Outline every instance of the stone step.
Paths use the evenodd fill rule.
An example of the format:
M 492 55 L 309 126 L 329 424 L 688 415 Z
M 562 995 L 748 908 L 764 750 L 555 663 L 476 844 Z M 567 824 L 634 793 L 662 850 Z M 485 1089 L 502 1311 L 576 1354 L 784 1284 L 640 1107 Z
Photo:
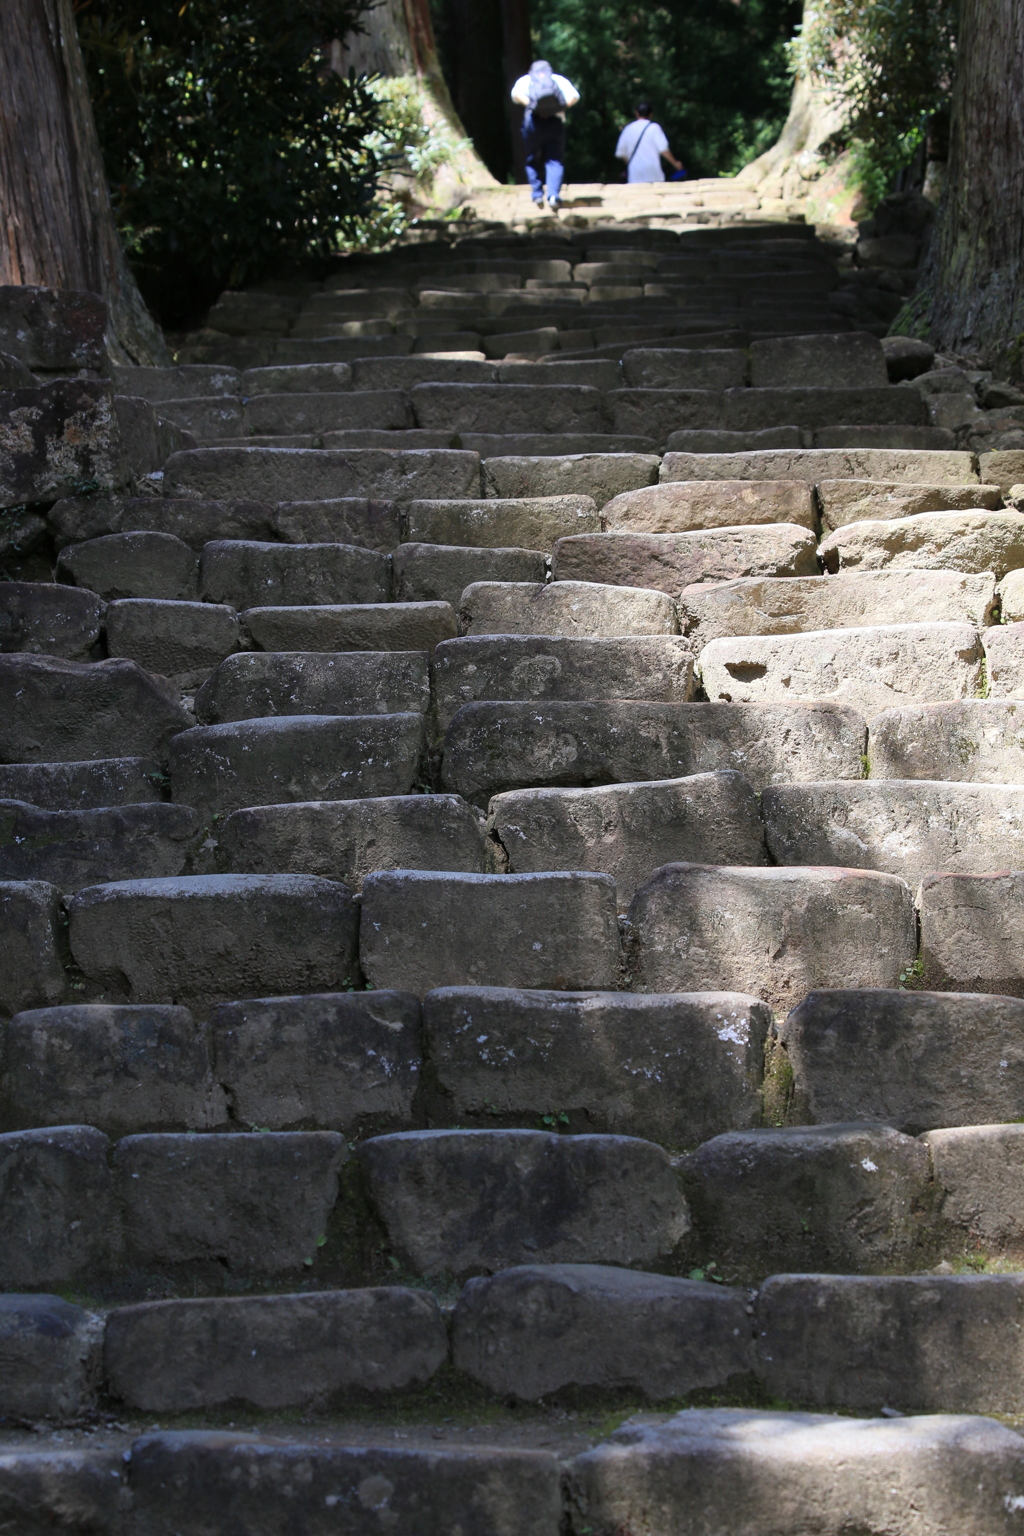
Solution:
M 253 806 L 322 799 L 335 800 L 410 794 L 421 772 L 424 749 L 424 718 L 419 712 L 354 716 L 294 715 L 258 717 L 199 726 L 178 733 L 169 744 L 169 765 L 172 798 L 179 804 L 191 805 L 209 815 Z
M 111 534 L 65 546 L 57 557 L 56 580 L 91 590 L 106 600 L 125 598 L 151 598 L 167 600 L 191 600 L 197 593 L 198 562 L 192 548 L 174 534 L 160 532 L 128 532 Z
M 881 449 L 818 450 L 797 449 L 728 454 L 668 453 L 662 461 L 661 480 L 744 480 L 800 479 L 815 483 L 834 479 L 880 480 L 911 484 L 977 485 L 978 476 L 971 453 Z M 983 469 L 982 480 L 989 483 Z
M 272 534 L 286 543 L 345 543 L 389 553 L 399 544 L 401 536 L 400 506 L 391 500 L 360 497 L 340 497 L 321 500 L 279 502 L 271 515 Z
M 578 494 L 507 499 L 502 498 L 434 500 L 412 500 L 404 508 L 404 538 L 412 543 L 484 548 L 517 547 L 548 551 L 565 535 L 600 531 L 601 521 L 593 498 Z
M 843 334 L 804 336 L 755 341 L 750 348 L 750 382 L 755 388 L 828 388 L 865 389 L 886 385 L 888 381 L 885 354 L 879 339 L 865 333 L 850 332 Z M 800 284 L 809 282 L 809 274 L 803 273 L 799 279 Z
M 919 513 L 890 520 L 856 520 L 827 535 L 818 552 L 826 571 L 924 568 L 957 570 L 969 573 L 991 572 L 997 581 L 1024 565 L 1024 516 L 1012 510 L 947 510 Z
M 601 507 L 604 531 L 645 534 L 680 533 L 726 526 L 784 523 L 816 530 L 817 514 L 812 486 L 803 481 L 721 482 L 680 481 L 649 485 L 618 494 Z
M 241 374 L 237 393 L 245 400 L 268 394 L 275 395 L 290 393 L 305 395 L 320 392 L 334 393 L 356 387 L 365 389 L 387 387 L 378 383 L 363 382 L 359 377 L 358 364 L 336 363 L 284 365 L 250 369 Z
M 156 758 L 125 756 L 109 759 L 47 763 L 17 763 L 0 765 L 0 798 L 24 801 L 44 810 L 85 810 L 155 802 L 163 798 L 167 780 L 161 764 Z
M 376 449 L 337 451 L 270 448 L 200 448 L 172 454 L 163 468 L 166 493 L 188 497 L 254 498 L 272 502 L 370 496 L 376 499 L 405 501 L 433 497 L 471 497 L 479 492 L 480 462 L 477 454 L 454 450 L 422 450 L 390 452 Z
M 208 541 L 235 538 L 262 540 L 273 539 L 276 535 L 273 504 L 250 500 L 216 501 L 198 497 L 176 498 L 147 496 L 135 498 L 67 498 L 55 504 L 48 513 L 48 522 L 58 548 L 62 551 L 67 545 L 116 533 L 152 533 L 174 536 L 198 553 Z
M 431 703 L 427 653 L 422 651 L 313 653 L 245 652 L 225 659 L 196 693 L 194 707 L 197 720 L 204 725 L 269 716 L 314 715 L 391 715 L 427 711 Z M 5 783 L 0 769 L 0 789 Z
M 275 543 L 235 540 L 211 542 L 203 547 L 199 575 L 199 595 L 208 603 L 228 604 L 238 610 L 259 606 L 306 606 L 320 604 L 385 603 L 391 596 L 391 575 L 388 558 L 381 553 L 342 543 Z
M 392 577 L 395 599 L 400 602 L 445 601 L 458 609 L 463 592 L 472 585 L 480 583 L 530 583 L 544 585 L 547 569 L 547 556 L 543 550 L 500 546 L 479 547 L 410 542 L 399 546 L 392 557 Z
M 601 432 L 603 424 L 602 394 L 589 386 L 552 384 L 547 386 L 511 384 L 424 384 L 412 387 L 409 397 L 417 426 L 429 429 L 455 430 L 461 433 L 576 433 Z
M 791 1008 L 811 989 L 831 984 L 853 987 L 894 987 L 918 957 L 913 893 L 904 881 L 889 874 L 839 867 L 749 868 L 680 863 L 661 866 L 636 890 L 627 915 L 627 965 L 633 988 L 640 991 L 697 991 L 719 986 L 757 996 L 776 1009 Z
M 155 404 L 167 401 L 180 401 L 190 397 L 235 396 L 248 392 L 239 386 L 241 377 L 237 369 L 223 366 L 199 365 L 180 365 L 173 367 L 146 367 L 113 365 L 113 377 L 119 393 L 142 398 Z
M 1024 876 L 1020 871 L 976 875 L 938 872 L 924 876 L 919 893 L 922 974 L 925 984 L 944 991 L 992 992 L 1018 997 L 1024 990 L 1020 945 L 1020 905 L 1024 890 Z
M 654 453 L 634 454 L 615 452 L 559 455 L 521 455 L 485 457 L 482 467 L 484 495 L 488 497 L 507 498 L 540 497 L 564 494 L 571 489 L 575 493 L 592 497 L 599 509 L 621 493 L 656 484 L 661 460 Z
M 2 581 L 0 585 L 0 653 L 28 652 L 53 656 L 76 662 L 86 662 L 97 657 L 107 607 L 100 595 L 91 590 L 76 590 L 49 582 Z
M 631 388 L 608 391 L 607 402 L 614 428 L 621 433 L 645 431 L 663 441 L 678 428 L 719 428 L 730 431 L 751 432 L 798 423 L 805 429 L 845 426 L 928 426 L 927 408 L 917 391 L 887 384 L 876 388 L 810 388 L 800 389 L 733 387 L 720 391 L 696 388 Z
M 184 691 L 199 686 L 225 657 L 240 649 L 242 642 L 237 613 L 233 607 L 209 602 L 167 601 L 133 597 L 109 603 L 106 616 L 106 643 L 109 656 L 128 658 L 157 679 L 162 678 Z
M 825 703 L 751 705 L 694 703 L 578 702 L 546 701 L 527 703 L 471 702 L 459 708 L 446 732 L 443 771 L 444 787 L 485 808 L 492 795 L 508 790 L 547 787 L 580 787 L 678 778 L 721 769 L 739 770 L 759 792 L 768 783 L 816 782 L 824 777 L 861 780 L 866 731 L 863 718 L 847 706 Z
M 266 651 L 432 651 L 435 645 L 457 635 L 456 612 L 447 602 L 432 602 L 302 606 L 249 608 L 242 617 L 257 647 Z
M 686 701 L 691 695 L 692 661 L 687 645 L 671 635 L 649 635 L 614 638 L 536 634 L 517 636 L 502 630 L 499 638 L 472 635 L 440 643 L 431 657 L 431 684 L 437 724 L 443 732 L 465 703 L 487 700 L 639 699 L 669 703 Z M 540 592 L 558 591 L 548 586 Z
M 340 881 L 358 891 L 366 877 L 380 870 L 438 870 L 481 874 L 505 871 L 501 849 L 486 835 L 482 817 L 457 795 L 413 794 L 345 800 L 328 800 L 269 805 L 233 811 L 217 826 L 213 856 L 219 870 L 236 873 L 308 873 Z
M 66 893 L 102 882 L 165 877 L 191 873 L 203 834 L 201 818 L 190 807 L 157 803 L 130 804 L 122 807 L 66 810 L 43 809 L 21 800 L 0 800 L 0 882 L 45 882 Z
M 916 888 L 930 870 L 979 875 L 1024 866 L 1024 786 L 946 784 L 921 781 L 880 780 L 863 782 L 768 786 L 761 795 L 767 849 L 776 864 L 839 864 L 897 875 Z
M 667 452 L 703 454 L 733 454 L 764 450 L 799 449 L 805 446 L 805 436 L 814 437 L 813 433 L 805 434 L 795 424 L 752 431 L 728 431 L 712 428 L 675 430 L 670 433 L 665 444 Z
M 988 690 L 992 697 L 1017 698 L 1024 692 L 1024 625 L 1020 621 L 989 627 L 982 636 L 986 655 Z
M 12 764 L 79 763 L 84 760 L 124 756 L 164 760 L 169 739 L 191 721 L 167 683 L 144 672 L 136 663 L 122 658 L 88 664 L 41 656 L 13 654 L 0 656 L 0 761 Z
M 761 637 L 757 636 L 715 639 L 705 646 L 698 659 L 698 670 L 708 699 L 732 703 L 781 703 L 785 700 L 825 700 L 850 706 L 868 716 L 902 705 L 979 697 L 982 692 L 984 657 L 978 632 L 967 624 L 944 622 L 857 627 Z
M 207 397 L 190 397 L 179 400 L 169 399 L 160 401 L 158 409 L 163 417 L 194 436 L 197 442 L 207 443 L 247 435 L 249 428 L 242 400 L 237 397 L 218 394 Z
M 871 777 L 879 779 L 920 779 L 987 784 L 1012 784 L 1024 782 L 1024 739 L 1021 735 L 1024 702 L 971 698 L 943 704 L 921 704 L 886 710 L 871 721 L 868 750 Z
M 780 577 L 810 576 L 819 574 L 816 536 L 808 528 L 789 523 L 718 526 L 706 531 L 643 534 L 630 532 L 582 533 L 560 537 L 554 545 L 553 570 L 555 581 L 591 582 L 657 589 L 677 599 L 690 584 L 749 576 Z
M 460 627 L 466 636 L 509 634 L 591 638 L 678 633 L 679 624 L 674 604 L 664 593 L 647 589 L 586 582 L 560 581 L 553 584 L 498 582 L 477 582 L 465 588 L 460 599 Z
M 547 870 L 591 870 L 612 876 L 619 910 L 625 911 L 638 889 L 662 865 L 680 862 L 723 865 L 760 865 L 769 862 L 756 796 L 743 776 L 728 770 L 676 779 L 588 788 L 551 788 L 510 791 L 491 798 L 488 808 L 488 827 L 504 849 L 511 874 Z M 826 839 L 809 834 L 801 845 L 793 836 L 785 845 L 779 833 L 779 800 L 786 790 L 764 791 L 775 796 L 764 812 L 771 853 L 779 863 L 830 863 L 830 858 L 795 858 L 812 842 L 816 853 Z M 944 868 L 949 860 L 935 859 L 927 868 Z M 879 867 L 864 860 L 857 867 Z M 805 787 L 797 786 L 789 792 L 795 796 Z
M 741 635 L 767 636 L 892 624 L 948 622 L 964 623 L 981 630 L 990 623 L 996 598 L 995 581 L 991 575 L 965 575 L 952 571 L 920 571 L 909 584 L 902 571 L 865 571 L 857 569 L 835 576 L 740 578 L 731 581 L 698 583 L 683 589 L 677 601 L 680 624 L 697 655 L 710 640 Z
M 258 394 L 244 404 L 240 434 L 322 434 L 339 430 L 369 427 L 381 429 L 403 429 L 414 425 L 409 399 L 400 389 L 354 389 L 342 392 Z
M 721 391 L 729 387 L 743 385 L 747 382 L 748 358 L 746 351 L 737 348 L 729 349 L 639 347 L 624 354 L 622 365 L 622 381 L 628 389 L 671 390 L 702 390 Z

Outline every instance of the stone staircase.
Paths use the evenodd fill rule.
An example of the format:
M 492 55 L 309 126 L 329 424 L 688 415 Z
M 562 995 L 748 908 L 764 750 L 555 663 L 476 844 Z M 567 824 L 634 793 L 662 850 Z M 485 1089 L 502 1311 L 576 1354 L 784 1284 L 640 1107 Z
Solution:
M 22 316 L 18 356 L 0 360 L 0 906 L 0 1530 L 85 1536 L 984 1536 L 1024 1528 L 1024 900 L 1024 445 L 1009 388 L 886 331 L 894 289 L 860 282 L 805 225 L 741 208 L 670 226 L 629 204 L 630 219 L 435 227 L 384 257 L 350 259 L 326 279 L 225 295 L 167 370 L 111 368 L 76 296 L 0 293 Z

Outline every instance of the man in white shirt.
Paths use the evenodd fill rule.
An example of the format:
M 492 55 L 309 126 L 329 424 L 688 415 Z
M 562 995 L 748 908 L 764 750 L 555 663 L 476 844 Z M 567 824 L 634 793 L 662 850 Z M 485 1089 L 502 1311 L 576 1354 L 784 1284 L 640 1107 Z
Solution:
M 649 103 L 640 102 L 635 109 L 635 120 L 622 130 L 615 151 L 616 158 L 627 162 L 627 181 L 631 183 L 665 181 L 666 177 L 661 162 L 663 157 L 678 171 L 683 170 L 682 163 L 672 155 L 667 139 L 660 125 L 651 120 Z
M 553 72 L 549 63 L 540 59 L 531 65 L 530 72 L 516 80 L 511 93 L 512 102 L 525 108 L 522 129 L 526 150 L 526 171 L 534 204 L 542 207 L 546 191 L 549 208 L 557 212 L 564 173 L 565 111 L 579 101 L 579 92 L 566 78 Z

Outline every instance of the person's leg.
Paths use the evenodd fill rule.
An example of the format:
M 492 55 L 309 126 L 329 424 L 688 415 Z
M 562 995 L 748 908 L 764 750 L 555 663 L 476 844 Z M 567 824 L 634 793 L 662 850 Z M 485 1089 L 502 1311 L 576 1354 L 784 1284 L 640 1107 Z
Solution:
M 556 118 L 545 124 L 545 139 L 544 148 L 546 189 L 549 203 L 556 203 L 560 194 L 564 176 L 565 125 L 561 120 Z
M 525 170 L 530 187 L 532 200 L 539 205 L 543 202 L 544 189 L 541 177 L 531 159 L 527 158 L 525 162 Z
M 530 187 L 532 200 L 539 205 L 543 203 L 543 158 L 539 151 L 538 135 L 531 114 L 528 109 L 524 114 L 521 131 L 525 150 L 525 170 Z
M 549 203 L 556 203 L 560 195 L 564 174 L 564 166 L 560 159 L 549 158 L 546 162 L 545 170 L 546 174 L 545 179 L 547 196 Z

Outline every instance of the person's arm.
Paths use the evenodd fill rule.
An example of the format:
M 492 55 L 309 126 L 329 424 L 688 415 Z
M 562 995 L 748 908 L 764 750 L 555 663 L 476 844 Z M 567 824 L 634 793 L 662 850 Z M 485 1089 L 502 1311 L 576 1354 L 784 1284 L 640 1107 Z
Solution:
M 580 99 L 580 92 L 564 77 L 556 73 L 552 76 L 561 91 L 567 108 L 574 106 Z
M 661 151 L 662 158 L 666 159 L 676 170 L 683 170 L 682 162 L 675 158 L 670 149 L 668 148 Z
M 618 139 L 615 151 L 615 157 L 621 160 L 628 160 L 630 151 L 626 143 L 627 131 L 629 130 L 624 128 Z
M 660 124 L 654 124 L 655 141 L 660 156 L 671 164 L 677 170 L 683 169 L 682 163 L 673 156 L 666 136 Z
M 516 80 L 511 92 L 511 98 L 514 104 L 529 108 L 529 89 L 530 81 L 528 73 Z

